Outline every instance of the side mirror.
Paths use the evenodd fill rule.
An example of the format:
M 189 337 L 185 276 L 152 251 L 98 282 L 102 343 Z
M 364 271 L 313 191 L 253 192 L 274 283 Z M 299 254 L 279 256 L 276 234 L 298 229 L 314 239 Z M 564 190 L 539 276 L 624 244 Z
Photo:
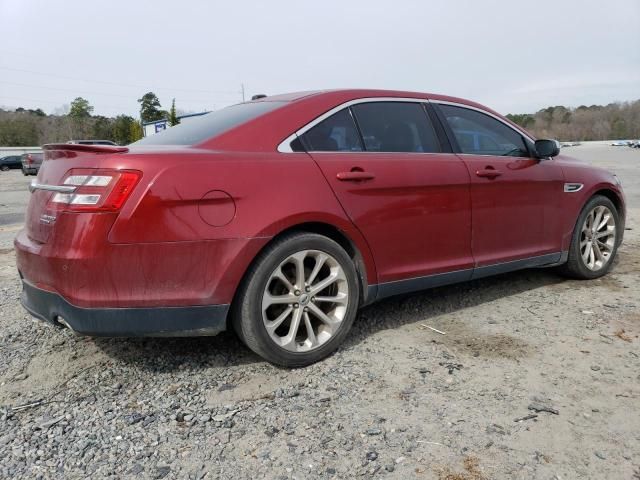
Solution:
M 538 158 L 547 158 L 556 156 L 560 153 L 560 148 L 559 143 L 555 140 L 544 139 L 540 140 L 535 140 L 535 148 Z

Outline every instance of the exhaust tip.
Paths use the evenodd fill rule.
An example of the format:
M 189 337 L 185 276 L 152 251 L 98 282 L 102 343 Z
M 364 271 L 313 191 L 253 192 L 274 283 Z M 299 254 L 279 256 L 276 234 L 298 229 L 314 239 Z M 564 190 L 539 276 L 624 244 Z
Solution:
M 73 329 L 69 324 L 63 317 L 58 315 L 58 316 L 55 317 L 55 322 L 59 324 L 59 325 L 67 328 L 72 331 L 73 331 Z

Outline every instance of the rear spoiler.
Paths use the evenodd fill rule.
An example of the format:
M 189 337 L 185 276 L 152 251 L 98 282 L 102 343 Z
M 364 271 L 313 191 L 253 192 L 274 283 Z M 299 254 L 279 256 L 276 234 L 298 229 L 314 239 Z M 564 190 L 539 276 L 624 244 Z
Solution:
M 55 143 L 51 144 L 46 144 L 42 146 L 45 160 L 51 160 L 59 158 L 69 158 L 74 157 L 81 153 L 110 154 L 125 153 L 129 151 L 128 147 L 105 145 L 68 144 L 66 143 Z
M 102 153 L 125 153 L 129 151 L 129 147 L 109 145 L 94 145 L 78 144 L 56 143 L 42 145 L 42 149 L 46 151 L 51 150 L 66 150 L 83 152 Z

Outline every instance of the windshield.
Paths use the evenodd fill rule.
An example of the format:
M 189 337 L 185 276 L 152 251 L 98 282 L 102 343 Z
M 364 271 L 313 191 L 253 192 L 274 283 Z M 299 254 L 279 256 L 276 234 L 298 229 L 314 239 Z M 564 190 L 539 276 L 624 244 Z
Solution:
M 167 129 L 159 133 L 151 135 L 133 143 L 134 146 L 141 145 L 194 145 L 216 136 L 235 127 L 254 119 L 283 105 L 286 102 L 267 102 L 263 101 L 243 103 L 235 105 L 197 117 L 186 118 L 183 123 Z

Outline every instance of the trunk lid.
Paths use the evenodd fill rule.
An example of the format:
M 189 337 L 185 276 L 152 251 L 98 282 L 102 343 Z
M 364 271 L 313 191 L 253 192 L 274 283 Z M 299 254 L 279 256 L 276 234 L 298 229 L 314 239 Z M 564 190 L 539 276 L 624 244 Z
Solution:
M 73 168 L 91 169 L 96 170 L 100 169 L 105 159 L 115 154 L 127 153 L 128 147 L 101 145 L 55 144 L 47 144 L 42 147 L 44 151 L 44 158 L 36 178 L 30 188 L 32 192 L 27 211 L 25 225 L 26 233 L 31 239 L 40 243 L 47 243 L 55 229 L 57 217 L 61 212 L 51 207 L 49 203 L 55 192 L 38 188 L 38 186 L 61 186 L 66 173 Z

